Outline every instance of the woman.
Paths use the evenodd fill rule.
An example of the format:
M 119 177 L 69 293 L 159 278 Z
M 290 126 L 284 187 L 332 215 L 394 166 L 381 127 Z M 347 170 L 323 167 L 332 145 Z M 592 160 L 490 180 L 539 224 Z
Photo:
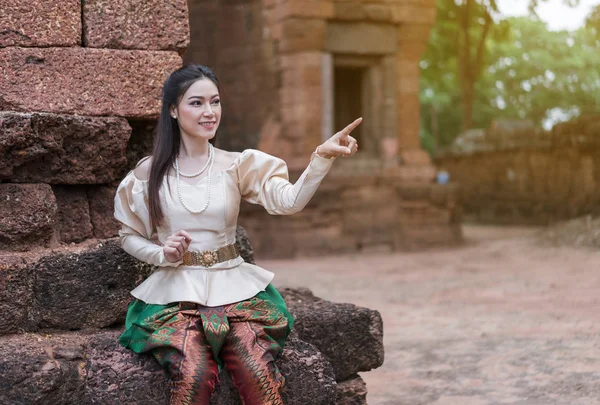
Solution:
M 132 291 L 134 298 L 128 309 L 125 332 L 118 338 L 121 344 L 137 353 L 150 351 L 171 376 L 170 391 L 171 404 L 208 404 L 222 366 L 227 368 L 245 404 L 282 404 L 281 391 L 284 381 L 274 362 L 281 351 L 293 324 L 282 297 L 270 283 L 274 274 L 260 267 L 244 262 L 235 246 L 235 234 L 241 199 L 264 206 L 270 214 L 288 215 L 300 211 L 310 200 L 337 156 L 352 156 L 358 149 L 357 141 L 348 134 L 361 122 L 360 118 L 316 148 L 307 168 L 295 184 L 289 183 L 287 166 L 283 160 L 251 148 L 239 154 L 217 149 L 213 146 L 222 115 L 218 81 L 211 69 L 201 65 L 188 65 L 177 70 L 168 77 L 163 88 L 161 112 L 152 156 L 144 159 L 122 180 L 115 197 L 115 216 L 122 224 L 120 235 L 122 248 L 134 257 L 158 267 L 145 281 Z

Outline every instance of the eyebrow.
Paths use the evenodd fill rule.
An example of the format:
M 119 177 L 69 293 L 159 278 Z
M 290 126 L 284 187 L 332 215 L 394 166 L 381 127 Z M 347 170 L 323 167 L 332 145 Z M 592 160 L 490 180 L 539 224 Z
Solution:
M 192 96 L 187 99 L 190 100 L 196 98 L 203 100 L 206 99 L 202 96 Z M 220 94 L 215 94 L 210 98 L 218 97 L 219 95 Z

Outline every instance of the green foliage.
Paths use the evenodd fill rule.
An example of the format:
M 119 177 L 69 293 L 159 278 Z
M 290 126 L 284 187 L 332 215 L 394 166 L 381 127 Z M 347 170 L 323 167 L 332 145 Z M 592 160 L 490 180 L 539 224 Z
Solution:
M 493 119 L 502 118 L 514 119 L 527 118 L 540 125 L 555 108 L 580 113 L 597 112 L 600 105 L 600 39 L 593 24 L 600 19 L 593 19 L 593 12 L 586 27 L 574 32 L 552 32 L 534 15 L 528 18 L 495 19 L 486 38 L 482 51 L 480 72 L 474 84 L 473 115 L 473 128 L 487 128 Z M 448 146 L 462 129 L 463 123 L 462 83 L 459 76 L 460 51 L 457 39 L 462 26 L 457 22 L 462 7 L 451 0 L 438 0 L 438 18 L 431 35 L 428 49 L 421 62 L 422 141 L 424 147 L 431 151 L 435 147 Z M 471 15 L 474 20 L 469 27 L 471 38 L 477 38 L 485 21 L 483 15 L 494 11 L 491 3 L 475 2 Z M 600 6 L 594 14 L 600 17 Z M 471 47 L 477 47 L 476 41 L 471 41 Z
M 595 33 L 597 37 L 600 37 L 600 5 L 597 5 L 592 11 L 586 20 L 586 27 L 590 29 Z

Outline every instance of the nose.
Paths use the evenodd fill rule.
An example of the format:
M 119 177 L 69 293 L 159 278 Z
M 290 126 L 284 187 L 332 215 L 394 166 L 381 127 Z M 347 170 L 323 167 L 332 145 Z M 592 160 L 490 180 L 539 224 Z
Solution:
M 205 110 L 204 108 L 203 114 L 207 116 L 213 116 L 214 114 L 214 110 L 213 112 L 211 105 L 210 107 L 210 103 L 206 103 L 207 108 Z

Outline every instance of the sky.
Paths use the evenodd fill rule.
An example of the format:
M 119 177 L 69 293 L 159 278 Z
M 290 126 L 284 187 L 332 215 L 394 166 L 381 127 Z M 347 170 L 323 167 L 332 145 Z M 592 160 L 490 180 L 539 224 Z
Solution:
M 546 22 L 551 30 L 573 30 L 581 27 L 584 23 L 587 16 L 595 5 L 600 4 L 600 0 L 580 0 L 580 5 L 574 8 L 570 8 L 563 4 L 562 0 L 549 0 L 540 5 L 537 10 L 538 14 L 542 20 Z M 502 14 L 508 16 L 520 16 L 528 14 L 528 0 L 497 0 L 498 5 Z

